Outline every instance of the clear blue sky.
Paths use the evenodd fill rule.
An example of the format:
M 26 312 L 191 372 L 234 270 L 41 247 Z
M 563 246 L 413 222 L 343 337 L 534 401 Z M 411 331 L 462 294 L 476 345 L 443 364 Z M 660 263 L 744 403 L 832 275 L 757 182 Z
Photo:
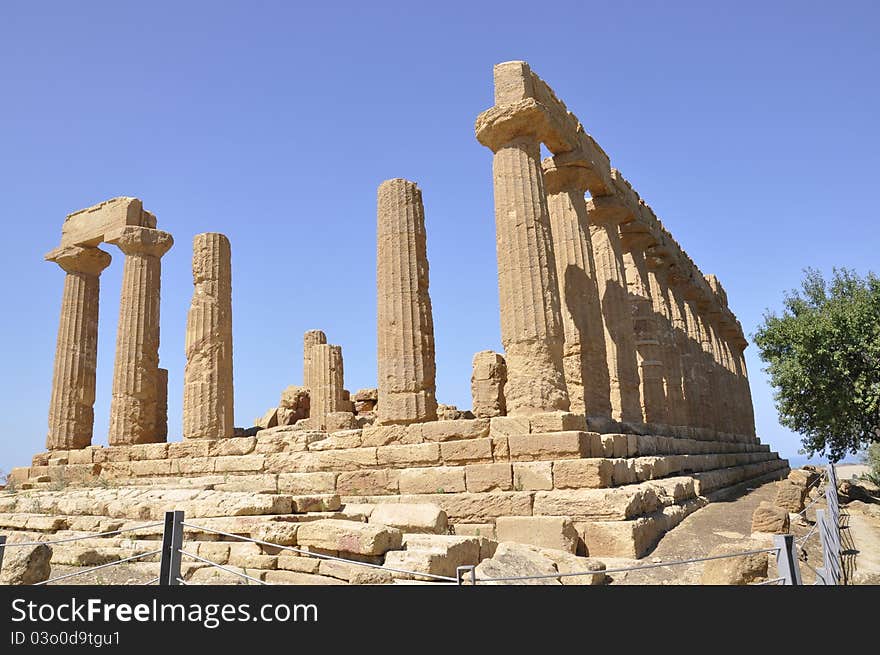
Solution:
M 718 274 L 747 333 L 753 333 L 766 307 L 779 307 L 783 292 L 797 285 L 804 267 L 850 266 L 862 273 L 875 266 L 880 235 L 875 200 L 880 169 L 879 11 L 875 2 L 578 2 L 534 3 L 393 3 L 185 2 L 31 2 L 4 2 L 0 30 L 0 214 L 3 224 L 5 272 L 1 279 L 0 469 L 24 464 L 43 447 L 63 272 L 41 256 L 57 245 L 64 215 L 116 195 L 137 195 L 177 241 L 163 262 L 161 363 L 169 370 L 169 438 L 180 439 L 184 334 L 191 289 L 191 239 L 199 231 L 221 231 L 230 237 L 233 252 L 236 424 L 245 426 L 277 401 L 282 388 L 301 379 L 301 336 L 306 329 L 319 328 L 343 348 L 348 389 L 375 386 L 375 193 L 381 180 L 402 176 L 419 182 L 425 200 L 440 401 L 470 407 L 469 378 L 472 353 L 484 348 L 500 349 L 490 152 L 473 139 L 473 119 L 492 103 L 492 65 L 523 58 L 559 93 L 706 274 Z M 122 256 L 114 246 L 106 246 L 115 261 L 102 277 L 95 443 L 106 443 Z M 799 440 L 778 425 L 771 395 L 753 346 L 747 351 L 759 434 L 785 455 L 795 455 Z

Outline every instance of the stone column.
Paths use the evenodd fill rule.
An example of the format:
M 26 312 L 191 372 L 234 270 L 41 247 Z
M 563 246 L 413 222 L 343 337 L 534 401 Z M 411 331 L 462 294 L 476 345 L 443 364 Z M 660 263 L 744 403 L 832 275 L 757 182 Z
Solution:
M 559 292 L 561 316 L 564 336 L 563 355 L 563 368 L 572 412 L 606 420 L 611 418 L 610 381 L 608 369 L 603 321 L 596 275 L 596 269 L 590 237 L 585 196 L 592 175 L 587 169 L 574 165 L 558 165 L 552 158 L 542 162 Z
M 64 450 L 85 448 L 91 444 L 93 434 L 99 304 L 99 275 L 111 262 L 111 255 L 97 248 L 69 246 L 56 249 L 46 255 L 45 259 L 59 265 L 66 273 L 62 299 L 48 418 L 47 450 Z
M 610 378 L 612 417 L 616 420 L 632 423 L 644 422 L 641 406 L 640 382 L 634 329 L 630 309 L 622 248 L 618 226 L 622 222 L 631 219 L 632 213 L 607 198 L 594 198 L 586 202 L 590 224 L 590 234 L 596 266 L 596 273 L 605 330 L 607 361 Z
M 156 424 L 157 406 L 162 404 L 159 398 L 160 377 L 158 364 L 160 301 L 161 258 L 173 244 L 172 235 L 155 229 L 129 226 L 106 233 L 105 241 L 117 245 L 126 256 L 123 274 L 110 415 L 109 444 L 114 445 L 159 442 L 159 431 Z
M 471 381 L 473 412 L 477 418 L 485 418 L 506 415 L 506 407 L 504 389 L 507 379 L 507 369 L 504 357 L 493 351 L 487 350 L 478 352 L 474 356 L 472 364 L 473 369 Z
M 733 426 L 732 411 L 732 401 L 731 390 L 729 386 L 728 370 L 717 326 L 721 314 L 716 308 L 710 307 L 706 312 L 706 324 L 710 340 L 713 370 L 714 390 L 713 403 L 715 408 L 717 425 L 715 429 L 727 433 L 732 433 L 736 431 Z
M 437 420 L 434 332 L 431 303 L 429 293 L 429 271 L 426 247 L 425 220 L 421 192 L 415 183 L 397 177 L 379 185 L 377 206 L 378 374 L 378 424 L 406 424 Z
M 657 323 L 657 333 L 660 346 L 660 359 L 662 363 L 662 370 L 668 425 L 683 426 L 688 423 L 684 405 L 682 372 L 680 355 L 676 346 L 675 333 L 676 329 L 667 277 L 670 264 L 664 259 L 651 253 L 650 248 L 646 261 L 649 285 L 655 319 Z
M 738 426 L 741 434 L 751 437 L 755 437 L 755 426 L 753 406 L 744 353 L 747 342 L 743 336 L 738 321 L 736 327 L 729 336 L 728 340 L 735 376 L 738 400 L 738 408 L 740 415 Z
M 624 248 L 624 264 L 641 382 L 641 403 L 645 422 L 655 424 L 670 424 L 664 384 L 658 325 L 654 313 L 654 302 L 652 298 L 646 258 L 645 249 L 655 244 L 656 240 L 649 234 L 642 232 L 628 231 L 621 234 L 622 244 Z
M 319 344 L 327 344 L 327 339 L 326 334 L 320 330 L 310 330 L 304 333 L 303 342 L 303 386 L 309 389 L 312 382 L 312 347 Z
M 327 414 L 334 412 L 343 411 L 344 374 L 342 352 L 341 346 L 328 344 L 315 344 L 311 351 L 311 382 L 313 386 L 310 390 L 310 425 L 316 429 L 324 429 L 327 424 Z
M 682 407 L 679 420 L 677 424 L 681 426 L 697 426 L 699 419 L 698 392 L 698 380 L 696 376 L 696 362 L 694 354 L 694 345 L 689 324 L 688 313 L 682 291 L 682 286 L 686 280 L 678 266 L 672 265 L 669 269 L 667 275 L 670 316 L 673 330 L 673 346 L 678 358 L 681 379 Z
M 229 241 L 225 235 L 217 233 L 204 233 L 194 236 L 192 265 L 194 290 L 187 321 L 186 342 L 185 348 L 187 360 L 184 376 L 183 417 L 183 435 L 184 439 L 201 438 L 231 438 L 234 432 L 233 411 L 233 354 L 232 331 L 231 251 Z
M 691 298 L 686 301 L 690 310 L 689 322 L 693 327 L 697 351 L 697 358 L 701 382 L 700 389 L 700 400 L 702 423 L 701 427 L 709 429 L 717 429 L 718 422 L 715 402 L 716 394 L 716 382 L 714 374 L 714 361 L 709 333 L 707 329 L 706 320 L 699 301 L 692 299 L 697 297 L 691 287 Z
M 167 405 L 168 383 L 168 370 L 160 367 L 158 370 L 157 414 L 156 421 L 156 433 L 157 441 L 162 442 L 167 441 L 168 430 L 167 427 Z

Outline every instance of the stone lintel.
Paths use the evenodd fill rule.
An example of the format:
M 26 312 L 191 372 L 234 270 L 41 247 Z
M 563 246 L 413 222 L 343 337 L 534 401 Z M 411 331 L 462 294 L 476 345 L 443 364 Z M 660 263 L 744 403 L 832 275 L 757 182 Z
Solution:
M 153 214 L 143 209 L 141 200 L 133 197 L 117 197 L 70 214 L 66 218 L 62 227 L 61 246 L 95 246 L 105 240 L 105 233 L 126 226 L 156 227 L 156 219 Z

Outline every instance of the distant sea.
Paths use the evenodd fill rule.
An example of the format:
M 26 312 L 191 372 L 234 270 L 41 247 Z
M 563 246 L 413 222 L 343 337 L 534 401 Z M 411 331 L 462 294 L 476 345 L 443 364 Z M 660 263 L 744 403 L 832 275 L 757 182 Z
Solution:
M 802 455 L 796 455 L 788 457 L 783 457 L 788 460 L 791 468 L 799 468 L 809 464 L 820 467 L 827 465 L 828 461 L 827 458 L 812 458 Z M 857 456 L 849 456 L 837 464 L 860 464 L 862 463 Z

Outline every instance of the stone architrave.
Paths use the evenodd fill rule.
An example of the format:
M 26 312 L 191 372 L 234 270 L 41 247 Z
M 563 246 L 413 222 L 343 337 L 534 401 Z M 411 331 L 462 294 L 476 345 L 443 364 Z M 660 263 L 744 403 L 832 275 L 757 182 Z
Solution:
M 303 342 L 303 386 L 309 389 L 312 381 L 311 377 L 312 373 L 312 347 L 318 345 L 327 343 L 327 338 L 325 333 L 320 330 L 310 330 L 304 333 Z
M 635 335 L 631 313 L 622 247 L 618 225 L 631 219 L 631 211 L 619 205 L 613 198 L 599 197 L 587 201 L 591 240 L 596 264 L 596 277 L 598 285 L 605 330 L 607 362 L 610 378 L 612 419 L 630 423 L 641 423 L 644 419 L 641 404 L 640 380 Z
M 623 257 L 637 353 L 640 370 L 642 411 L 646 422 L 654 424 L 669 424 L 669 415 L 664 383 L 659 334 L 655 313 L 645 253 L 645 249 L 657 243 L 651 235 L 643 232 L 628 231 L 621 234 L 624 251 Z
M 473 414 L 478 418 L 486 418 L 506 415 L 504 388 L 507 378 L 507 372 L 506 363 L 503 356 L 491 350 L 475 353 L 472 364 L 473 368 L 471 380 Z
M 604 328 L 592 246 L 590 239 L 585 195 L 590 174 L 585 168 L 575 165 L 558 165 L 554 159 L 545 159 L 542 163 L 559 292 L 561 315 L 564 335 L 563 364 L 571 411 L 591 417 L 611 419 L 610 380 L 608 371 Z
M 563 357 L 564 335 L 552 235 L 540 158 L 540 140 L 534 112 L 521 102 L 530 73 L 526 62 L 507 62 L 494 67 L 495 106 L 477 119 L 476 138 L 493 152 L 493 172 L 501 329 L 501 337 L 508 369 L 508 380 L 505 390 L 508 415 L 521 415 L 571 409 L 565 379 Z
M 48 419 L 47 450 L 64 450 L 84 448 L 92 444 L 95 396 L 100 274 L 110 263 L 111 255 L 94 247 L 67 246 L 56 249 L 46 255 L 45 259 L 59 265 L 66 272 L 61 308 Z
M 378 424 L 407 424 L 437 420 L 435 347 L 432 308 L 429 293 L 429 270 L 426 247 L 425 219 L 421 192 L 414 182 L 396 178 L 383 182 L 379 187 L 377 196 L 377 284 Z
M 320 429 L 326 428 L 328 414 L 335 412 L 345 411 L 344 404 L 344 372 L 341 346 L 329 344 L 315 344 L 311 350 L 312 382 L 313 386 L 310 390 L 310 422 L 312 427 Z
M 150 228 L 127 226 L 105 234 L 105 241 L 118 246 L 126 256 L 123 274 L 110 414 L 109 444 L 114 445 L 149 443 L 160 440 L 156 423 L 158 413 L 160 378 L 158 363 L 161 271 L 161 257 L 174 245 L 170 233 Z
M 234 403 L 233 380 L 231 254 L 229 239 L 221 233 L 203 233 L 194 236 L 192 265 L 194 290 L 188 317 L 185 348 L 187 361 L 184 374 L 183 419 L 183 435 L 184 439 L 203 438 L 231 438 L 234 432 L 233 411 Z

